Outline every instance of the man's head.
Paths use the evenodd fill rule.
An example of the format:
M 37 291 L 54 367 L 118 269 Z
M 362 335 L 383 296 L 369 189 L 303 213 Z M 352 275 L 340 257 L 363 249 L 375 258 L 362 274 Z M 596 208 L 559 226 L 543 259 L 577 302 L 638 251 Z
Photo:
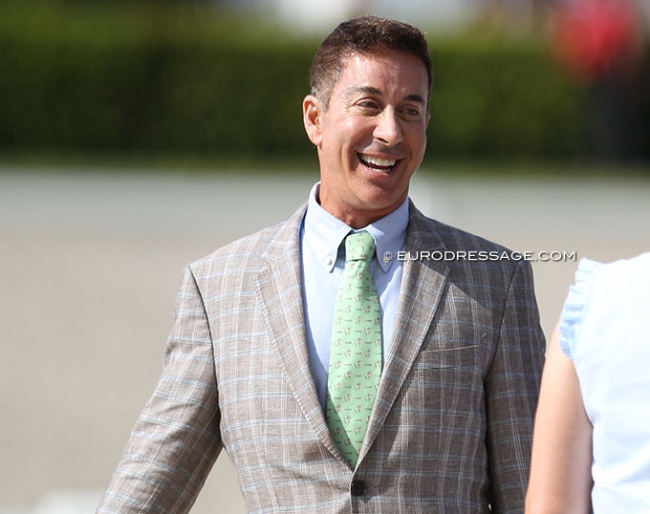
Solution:
M 319 202 L 324 209 L 354 228 L 361 228 L 383 217 L 396 209 L 407 196 L 411 178 L 421 163 L 426 146 L 426 129 L 429 120 L 428 105 L 431 81 L 431 64 L 425 39 L 418 30 L 400 22 L 368 17 L 345 22 L 326 38 L 316 56 L 312 74 L 314 80 L 313 91 L 303 100 L 303 120 L 308 135 L 318 152 L 321 179 Z
M 352 53 L 368 54 L 382 50 L 389 50 L 412 54 L 421 60 L 427 70 L 429 90 L 432 84 L 432 62 L 429 54 L 427 42 L 422 32 L 415 27 L 399 21 L 372 16 L 350 19 L 340 24 L 324 39 L 314 57 L 311 68 L 310 77 L 311 94 L 318 98 L 324 107 L 328 107 L 332 89 L 337 82 L 345 61 Z

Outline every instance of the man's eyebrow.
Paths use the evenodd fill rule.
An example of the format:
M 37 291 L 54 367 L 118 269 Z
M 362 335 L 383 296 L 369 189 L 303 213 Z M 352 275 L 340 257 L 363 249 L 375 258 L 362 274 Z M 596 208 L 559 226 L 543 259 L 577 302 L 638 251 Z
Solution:
M 349 96 L 356 94 L 361 94 L 380 95 L 382 94 L 381 90 L 377 88 L 369 86 L 355 86 L 348 89 L 347 94 Z
M 383 95 L 380 89 L 370 86 L 357 86 L 351 88 L 347 91 L 347 95 L 350 96 L 358 94 Z M 421 104 L 426 105 L 426 101 L 421 95 L 417 94 L 410 94 L 403 98 L 405 99 L 403 100 L 416 102 Z
M 411 95 L 407 95 L 404 99 L 405 100 L 416 102 L 425 105 L 426 103 L 425 99 L 420 95 L 418 94 L 409 94 Z

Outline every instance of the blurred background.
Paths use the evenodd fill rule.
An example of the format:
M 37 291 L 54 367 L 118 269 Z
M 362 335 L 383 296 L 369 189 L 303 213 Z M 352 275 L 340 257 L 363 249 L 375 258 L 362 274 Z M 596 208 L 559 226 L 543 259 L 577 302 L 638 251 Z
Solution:
M 650 250 L 650 64 L 649 54 L 650 0 L 373 0 L 186 0 L 182 1 L 4 0 L 0 4 L 0 321 L 3 331 L 0 367 L 1 393 L 0 514 L 91 514 L 119 459 L 137 415 L 156 384 L 182 267 L 232 240 L 287 217 L 304 201 L 318 174 L 316 156 L 303 130 L 300 105 L 308 89 L 308 67 L 318 43 L 337 23 L 349 17 L 369 13 L 398 18 L 421 27 L 429 39 L 435 73 L 427 156 L 413 183 L 412 197 L 423 212 L 521 251 L 566 253 L 575 257 L 533 264 L 543 328 L 550 335 L 580 257 L 611 261 Z M 245 513 L 234 471 L 225 454 L 218 461 L 192 513 Z

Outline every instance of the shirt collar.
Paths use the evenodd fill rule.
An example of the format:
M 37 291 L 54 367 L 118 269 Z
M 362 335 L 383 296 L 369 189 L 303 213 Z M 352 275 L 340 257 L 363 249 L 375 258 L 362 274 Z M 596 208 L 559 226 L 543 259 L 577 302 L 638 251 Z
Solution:
M 356 231 L 321 207 L 318 200 L 320 181 L 313 186 L 310 192 L 308 206 L 304 221 L 304 236 L 307 242 L 314 250 L 320 261 L 327 271 L 331 272 L 335 266 L 341 244 L 348 233 Z M 405 249 L 406 237 L 406 230 L 408 225 L 409 213 L 408 199 L 405 199 L 395 210 L 384 217 L 359 230 L 367 230 L 373 237 L 376 243 L 377 253 L 376 257 L 381 269 L 385 272 L 389 270 L 399 251 Z

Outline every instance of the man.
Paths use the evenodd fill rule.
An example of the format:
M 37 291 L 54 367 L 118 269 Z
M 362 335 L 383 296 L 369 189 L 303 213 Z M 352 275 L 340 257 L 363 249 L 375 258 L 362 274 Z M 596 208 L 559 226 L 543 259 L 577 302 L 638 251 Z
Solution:
M 323 42 L 312 63 L 312 92 L 303 101 L 304 126 L 319 155 L 321 180 L 312 191 L 308 202 L 286 222 L 237 241 L 188 267 L 179 294 L 162 377 L 135 428 L 124 457 L 99 508 L 100 513 L 130 512 L 187 513 L 220 451 L 225 447 L 237 470 L 249 512 L 376 513 L 522 513 L 528 471 L 532 426 L 544 351 L 529 263 L 513 260 L 426 259 L 428 252 L 491 252 L 502 255 L 503 248 L 425 217 L 408 199 L 409 182 L 424 156 L 432 66 L 423 34 L 407 24 L 368 16 L 340 24 Z

